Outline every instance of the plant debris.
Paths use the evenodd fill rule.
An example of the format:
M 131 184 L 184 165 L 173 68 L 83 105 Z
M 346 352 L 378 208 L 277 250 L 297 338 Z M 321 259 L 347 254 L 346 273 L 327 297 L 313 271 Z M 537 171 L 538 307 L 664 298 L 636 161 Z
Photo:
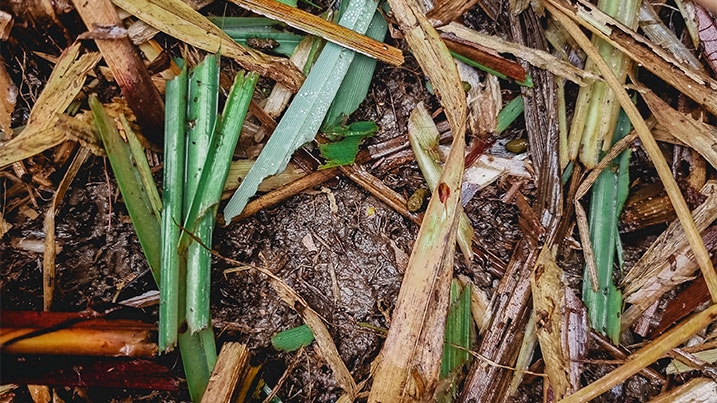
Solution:
M 712 401 L 715 393 L 714 369 L 717 347 L 717 280 L 712 257 L 717 249 L 715 182 L 717 175 L 716 9 L 709 1 L 626 2 L 581 0 L 432 2 L 355 0 L 288 2 L 269 0 L 104 0 L 61 2 L 39 1 L 0 3 L 0 326 L 3 375 L 2 401 L 315 401 L 319 402 L 500 401 Z

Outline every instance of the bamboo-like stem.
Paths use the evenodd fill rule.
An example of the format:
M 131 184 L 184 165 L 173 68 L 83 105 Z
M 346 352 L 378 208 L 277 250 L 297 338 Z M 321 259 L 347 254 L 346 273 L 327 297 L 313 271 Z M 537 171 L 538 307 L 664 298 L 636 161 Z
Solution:
M 185 186 L 183 204 L 183 213 L 185 218 L 189 215 L 192 204 L 198 189 L 210 148 L 211 138 L 215 128 L 218 111 L 219 72 L 218 59 L 215 55 L 208 55 L 203 62 L 196 66 L 190 78 L 188 99 L 189 103 L 186 120 L 189 124 L 186 163 Z M 208 327 L 210 322 L 208 297 L 209 291 L 211 255 L 199 242 L 193 241 L 181 245 L 179 254 L 186 254 L 187 273 L 186 284 L 186 318 L 190 334 Z M 201 224 L 190 229 L 195 237 L 206 245 L 211 245 L 211 223 L 202 220 Z
M 615 96 L 612 90 L 603 82 L 595 82 L 588 86 L 581 88 L 578 97 L 568 139 L 570 159 L 576 159 L 579 150 L 581 160 L 589 169 L 598 162 L 600 150 L 609 148 L 619 110 L 619 104 L 615 102 Z M 620 82 L 624 83 L 631 64 L 631 60 L 602 39 L 595 37 L 592 42 L 600 57 L 609 65 Z M 637 24 L 639 7 L 641 2 L 636 0 L 625 1 L 599 0 L 598 7 L 633 29 Z M 586 64 L 586 70 L 593 71 L 595 62 L 591 56 Z
M 697 71 L 682 63 L 666 51 L 617 21 L 606 15 L 589 3 L 579 0 L 577 8 L 555 0 L 547 0 L 553 8 L 562 12 L 569 18 L 603 39 L 628 56 L 641 66 L 659 77 L 679 91 L 704 107 L 713 114 L 717 114 L 717 81 L 707 74 Z

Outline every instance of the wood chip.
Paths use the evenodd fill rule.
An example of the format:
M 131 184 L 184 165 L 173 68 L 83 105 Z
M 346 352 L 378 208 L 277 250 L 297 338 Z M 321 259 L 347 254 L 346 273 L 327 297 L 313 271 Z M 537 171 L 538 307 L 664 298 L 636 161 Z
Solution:
M 0 11 L 0 41 L 6 41 L 9 37 L 11 31 L 14 24 L 14 22 L 11 14 L 5 11 Z
M 2 132 L 2 136 L 0 136 L 0 140 L 9 140 L 12 136 L 13 131 L 11 127 L 11 116 L 13 112 L 17 98 L 18 92 L 18 88 L 12 81 L 5 67 L 4 61 L 0 58 L 0 132 Z
M 235 342 L 227 342 L 222 347 L 211 375 L 201 402 L 211 403 L 218 402 L 230 402 L 235 394 L 238 387 L 241 386 L 241 380 L 244 374 L 248 370 L 250 355 L 246 345 Z
M 565 276 L 561 268 L 557 266 L 549 249 L 544 247 L 540 255 L 531 279 L 534 308 L 536 315 L 536 322 L 537 332 L 546 369 L 553 395 L 557 401 L 567 394 L 575 392 L 580 386 L 580 362 L 585 358 L 588 333 L 587 313 L 582 303 L 566 285 Z

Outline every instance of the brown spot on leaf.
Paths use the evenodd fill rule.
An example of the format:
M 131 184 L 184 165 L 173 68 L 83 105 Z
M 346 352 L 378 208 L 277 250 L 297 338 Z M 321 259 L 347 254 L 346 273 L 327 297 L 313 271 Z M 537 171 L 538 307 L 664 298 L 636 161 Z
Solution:
M 437 191 L 441 203 L 445 204 L 450 195 L 450 189 L 446 183 L 442 182 L 438 184 Z

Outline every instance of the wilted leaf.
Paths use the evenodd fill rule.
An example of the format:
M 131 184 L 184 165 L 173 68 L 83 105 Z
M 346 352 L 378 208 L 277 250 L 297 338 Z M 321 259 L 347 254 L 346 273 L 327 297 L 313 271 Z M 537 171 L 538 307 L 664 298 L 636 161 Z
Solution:
M 406 271 L 393 315 L 391 326 L 380 356 L 369 398 L 370 402 L 398 402 L 403 400 L 424 399 L 432 395 L 437 383 L 443 334 L 443 323 L 447 310 L 449 286 L 453 262 L 461 182 L 463 172 L 465 145 L 465 124 L 467 112 L 465 96 L 455 64 L 447 48 L 415 3 L 409 0 L 390 0 L 389 4 L 410 47 L 423 71 L 429 78 L 444 107 L 453 135 L 452 149 L 447 159 L 437 185 L 436 197 L 431 198 Z
M 717 26 L 715 23 L 715 18 L 707 11 L 703 7 L 697 6 L 695 9 L 699 28 L 698 32 L 700 40 L 702 44 L 703 52 L 709 64 L 713 71 L 717 71 Z M 713 7 L 715 2 L 711 2 Z
M 544 247 L 539 257 L 531 280 L 534 308 L 536 315 L 536 329 L 549 381 L 556 401 L 580 388 L 580 362 L 584 359 L 588 334 L 586 310 L 580 301 L 566 284 L 564 272 L 555 262 L 549 249 Z
M 639 92 L 658 121 L 669 133 L 696 151 L 706 159 L 713 167 L 717 167 L 717 128 L 708 124 L 693 119 L 689 116 L 679 112 L 672 108 L 652 91 L 644 87 L 639 87 Z
M 218 53 L 234 59 L 245 68 L 276 80 L 291 90 L 297 90 L 303 81 L 303 75 L 286 59 L 268 56 L 252 49 L 246 48 L 238 44 L 208 19 L 180 0 L 112 0 L 115 4 L 161 31 L 182 41 L 209 52 Z

